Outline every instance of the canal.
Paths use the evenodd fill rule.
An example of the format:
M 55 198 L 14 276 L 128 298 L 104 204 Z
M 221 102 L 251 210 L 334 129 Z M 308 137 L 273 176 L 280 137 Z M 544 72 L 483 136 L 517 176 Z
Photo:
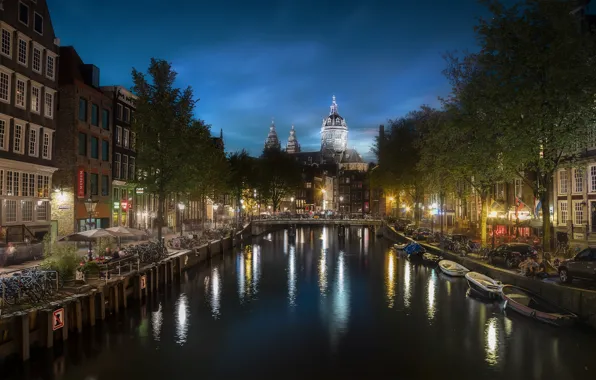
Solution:
M 377 378 L 418 379 L 445 378 L 573 379 L 596 378 L 596 335 L 591 330 L 554 328 L 502 310 L 499 303 L 484 303 L 467 296 L 466 280 L 448 278 L 431 267 L 412 261 L 390 250 L 387 240 L 377 238 L 366 228 L 352 227 L 345 238 L 338 238 L 336 229 L 329 227 L 298 228 L 295 244 L 284 230 L 255 238 L 250 251 L 242 249 L 213 260 L 210 264 L 185 272 L 180 285 L 168 290 L 139 308 L 134 306 L 82 336 L 72 335 L 67 344 L 51 353 L 39 353 L 24 367 L 5 363 L 1 379 L 42 379 L 113 380 L 129 378 L 151 380 L 175 379 L 294 378 Z

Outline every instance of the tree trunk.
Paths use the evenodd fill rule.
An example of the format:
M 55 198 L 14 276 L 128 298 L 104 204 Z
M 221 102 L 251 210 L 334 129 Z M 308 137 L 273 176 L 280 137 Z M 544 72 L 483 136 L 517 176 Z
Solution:
M 488 223 L 487 225 L 488 217 L 488 200 L 487 191 L 480 191 L 481 205 L 481 243 L 482 247 L 487 247 L 487 231 Z
M 550 207 L 549 203 L 550 195 L 551 177 L 547 175 L 543 177 L 542 188 L 545 190 L 540 193 L 540 197 L 542 212 L 542 216 L 543 238 L 542 242 L 543 248 L 543 252 L 550 252 L 552 247 L 551 246 L 551 230 L 550 211 Z
M 162 230 L 164 223 L 164 209 L 166 196 L 165 191 L 161 190 L 160 190 L 158 194 L 158 204 L 157 217 L 156 222 L 158 230 L 157 233 L 157 238 L 158 242 L 162 242 Z

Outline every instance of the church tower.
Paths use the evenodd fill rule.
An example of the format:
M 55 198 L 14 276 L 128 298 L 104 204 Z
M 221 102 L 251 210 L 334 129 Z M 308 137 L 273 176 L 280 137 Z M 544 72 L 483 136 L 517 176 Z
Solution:
M 265 145 L 265 149 L 278 149 L 278 151 L 281 147 L 280 144 L 275 128 L 274 120 L 272 120 L 267 139 L 266 140 Z
M 288 139 L 286 151 L 291 154 L 295 153 L 299 153 L 301 151 L 299 142 L 298 141 L 296 137 L 294 126 L 292 125 L 291 127 L 290 134 Z
M 324 157 L 329 158 L 336 157 L 341 154 L 347 149 L 348 129 L 346 122 L 339 114 L 335 96 L 333 96 L 329 116 L 323 120 L 321 132 L 321 152 Z

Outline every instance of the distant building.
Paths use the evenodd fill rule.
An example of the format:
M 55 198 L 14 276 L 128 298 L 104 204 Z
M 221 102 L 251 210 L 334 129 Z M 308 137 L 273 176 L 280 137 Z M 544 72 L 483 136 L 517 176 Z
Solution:
M 267 138 L 264 145 L 265 149 L 280 149 L 281 147 L 275 128 L 275 125 L 273 120 L 272 120 Z
M 301 151 L 300 145 L 297 138 L 295 132 L 294 127 L 292 124 L 291 128 L 286 149 L 287 152 L 291 154 L 298 153 Z

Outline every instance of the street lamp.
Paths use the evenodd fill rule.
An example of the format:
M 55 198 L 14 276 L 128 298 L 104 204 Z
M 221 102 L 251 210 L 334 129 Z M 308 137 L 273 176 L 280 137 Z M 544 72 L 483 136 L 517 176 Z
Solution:
M 213 206 L 214 214 L 214 225 L 215 223 L 214 227 L 216 230 L 217 226 L 217 214 L 218 204 L 214 204 Z
M 87 212 L 89 216 L 88 227 L 90 230 L 94 223 L 92 221 L 92 217 L 95 211 L 98 201 L 94 200 L 90 197 L 84 202 L 84 204 Z M 89 240 L 88 255 L 90 261 L 92 258 L 92 242 L 93 241 Z
M 294 200 L 296 199 L 293 197 L 290 198 L 291 202 L 291 209 L 292 213 L 295 213 Z
M 181 201 L 178 205 L 178 207 L 180 211 L 180 227 L 181 225 L 180 232 L 180 236 L 183 236 L 183 218 L 185 207 L 185 206 Z

